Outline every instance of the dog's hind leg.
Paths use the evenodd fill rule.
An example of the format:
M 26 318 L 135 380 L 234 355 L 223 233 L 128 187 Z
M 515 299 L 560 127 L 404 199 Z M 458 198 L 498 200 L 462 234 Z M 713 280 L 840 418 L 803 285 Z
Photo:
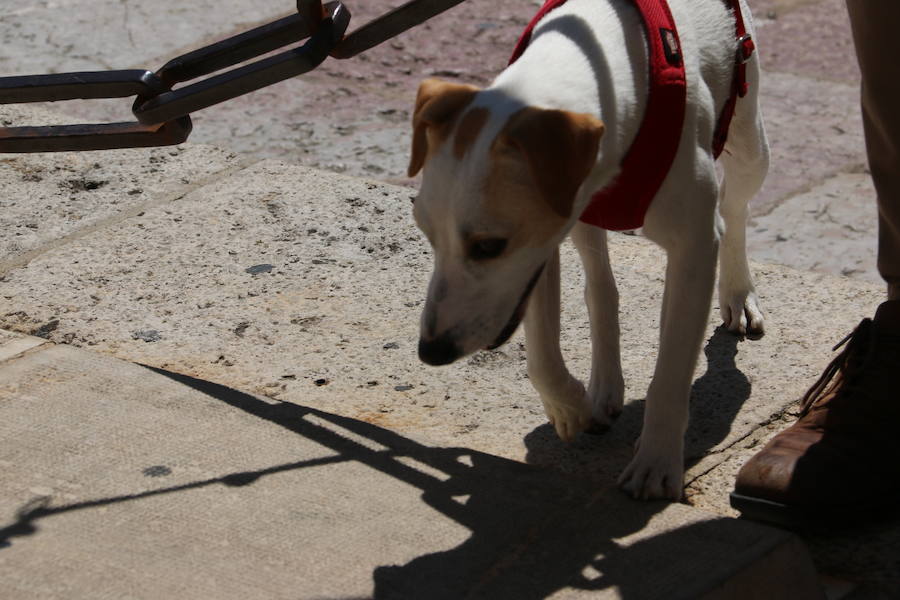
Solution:
M 570 236 L 580 255 L 586 277 L 585 290 L 585 300 L 588 310 L 590 322 L 592 353 L 590 381 L 588 387 L 588 397 L 592 406 L 592 413 L 596 426 L 608 426 L 613 418 L 621 413 L 624 400 L 624 384 L 621 367 L 618 304 L 618 294 L 608 255 L 607 234 L 605 230 L 578 222 L 571 231 Z
M 590 425 L 591 409 L 583 384 L 570 374 L 564 362 L 560 348 L 560 273 L 559 252 L 557 248 L 548 261 L 530 297 L 524 320 L 526 340 L 528 374 L 532 384 L 539 394 L 549 420 L 562 440 L 570 442 Z
M 724 226 L 719 259 L 720 267 L 718 291 L 721 316 L 726 327 L 737 334 L 761 335 L 763 331 L 763 317 L 748 264 L 746 249 L 746 224 L 748 217 L 747 203 L 760 190 L 768 170 L 769 150 L 763 122 L 758 105 L 758 62 L 755 57 L 748 66 L 748 79 L 751 91 L 743 98 L 739 99 L 729 133 L 729 138 L 721 158 L 724 174 L 721 190 L 719 210 Z

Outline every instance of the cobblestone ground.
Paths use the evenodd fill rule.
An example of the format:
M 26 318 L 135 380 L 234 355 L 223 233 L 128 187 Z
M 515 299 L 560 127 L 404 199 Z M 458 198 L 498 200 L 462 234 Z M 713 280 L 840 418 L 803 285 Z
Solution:
M 758 44 L 765 71 L 761 92 L 773 153 L 772 169 L 764 189 L 753 202 L 749 242 L 751 254 L 756 259 L 876 281 L 874 232 L 876 216 L 871 186 L 866 175 L 858 97 L 858 74 L 843 0 L 750 0 L 758 29 Z M 328 60 L 314 72 L 196 114 L 192 141 L 212 143 L 243 153 L 398 183 L 415 184 L 405 177 L 409 138 L 409 111 L 419 81 L 428 75 L 485 86 L 503 68 L 516 38 L 540 2 L 536 0 L 469 0 L 425 24 L 349 61 Z M 154 67 L 180 53 L 270 20 L 286 10 L 284 1 L 236 2 L 230 13 L 214 13 L 210 2 L 197 2 L 176 12 L 104 0 L 98 37 L 80 36 L 51 26 L 52 18 L 42 19 L 42 12 L 54 9 L 47 2 L 28 2 L 0 19 L 5 49 L 0 51 L 0 71 L 8 73 L 142 67 Z M 61 104 L 58 108 L 84 118 L 127 118 L 128 103 L 86 101 Z M 347 1 L 353 15 L 351 29 L 401 3 L 397 0 Z M 66 5 L 84 5 L 84 0 L 73 0 Z
M 754 201 L 749 240 L 751 256 L 758 260 L 878 281 L 874 264 L 876 215 L 871 187 L 865 172 L 862 130 L 858 107 L 858 74 L 843 0 L 759 0 L 752 3 L 758 26 L 758 40 L 766 76 L 762 83 L 762 100 L 773 152 L 772 166 L 766 186 Z M 408 155 L 410 106 L 420 79 L 432 76 L 484 86 L 505 66 L 512 45 L 539 2 L 471 0 L 429 22 L 351 61 L 331 61 L 310 75 L 209 110 L 198 116 L 196 139 L 224 145 L 240 151 L 398 183 L 414 184 L 404 176 Z M 396 5 L 397 1 L 377 0 L 353 8 L 355 26 Z M 819 32 L 814 41 L 805 33 L 814 27 Z
M 754 259 L 875 281 L 875 197 L 867 173 L 858 100 L 859 79 L 843 0 L 749 0 L 758 26 L 757 42 L 764 69 L 761 91 L 773 158 L 768 182 L 753 203 L 747 243 Z M 505 64 L 518 35 L 540 3 L 534 0 L 469 0 L 445 14 L 365 54 L 344 62 L 330 59 L 314 72 L 196 114 L 191 141 L 213 144 L 242 153 L 414 186 L 405 176 L 408 153 L 410 108 L 420 79 L 432 76 L 486 86 Z M 0 15 L 0 73 L 5 75 L 119 68 L 155 68 L 174 56 L 289 13 L 293 0 L 234 0 L 226 7 L 212 1 L 133 3 L 128 0 L 24 0 Z M 829 572 L 859 574 L 874 570 L 880 582 L 897 571 L 881 548 L 896 547 L 891 529 L 883 540 L 868 532 L 840 540 L 808 539 L 819 563 Z M 129 119 L 129 102 L 67 102 L 53 109 L 91 120 Z M 351 29 L 401 3 L 397 0 L 345 0 L 353 15 Z M 822 360 L 834 340 L 821 341 Z M 728 510 L 720 506 L 703 506 L 713 510 Z

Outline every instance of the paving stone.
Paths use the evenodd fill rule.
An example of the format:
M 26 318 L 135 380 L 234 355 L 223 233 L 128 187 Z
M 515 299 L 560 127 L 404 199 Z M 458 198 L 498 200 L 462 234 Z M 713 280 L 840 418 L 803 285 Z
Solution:
M 847 599 L 870 600 L 884 600 L 900 596 L 900 565 L 897 553 L 893 550 L 900 536 L 900 519 L 895 518 L 869 525 L 856 527 L 849 531 L 819 532 L 804 532 L 799 535 L 805 542 L 820 573 L 825 573 L 839 581 L 832 583 L 828 598 L 843 598 L 849 592 Z M 689 504 L 702 510 L 721 515 L 739 516 L 738 512 L 729 506 L 727 492 L 733 491 L 735 478 L 740 468 L 775 435 L 795 421 L 797 412 L 793 409 L 761 427 L 750 436 L 729 449 L 727 458 L 712 469 L 704 472 L 688 485 L 686 492 Z M 829 349 L 823 344 L 822 355 Z M 810 386 L 815 379 L 806 382 Z
M 785 264 L 806 271 L 822 272 L 862 279 L 879 285 L 883 283 L 876 267 L 877 238 L 873 233 L 877 228 L 876 196 L 869 174 L 841 174 L 810 191 L 787 199 L 766 215 L 752 219 L 748 227 L 748 251 L 751 257 L 762 262 Z
M 844 0 L 749 0 L 758 26 L 757 41 L 761 50 L 763 62 L 767 70 L 782 73 L 790 73 L 819 80 L 853 83 L 858 81 L 860 76 L 855 54 L 849 20 Z
M 225 172 L 247 160 L 238 158 L 234 153 L 207 146 L 190 144 L 164 148 L 125 150 L 112 154 L 106 152 L 15 154 L 0 154 L 0 236 L 0 275 L 13 266 L 28 260 L 33 253 L 62 239 L 140 212 L 146 208 L 182 195 L 217 174 Z M 59 116 L 41 109 L 20 105 L 0 105 L 0 123 L 20 125 L 42 125 L 59 123 Z
M 45 339 L 39 338 L 18 333 L 0 330 L 0 362 L 14 358 L 28 351 L 47 343 Z
M 443 445 L 463 444 L 485 452 L 578 473 L 599 482 L 612 482 L 628 460 L 642 419 L 642 402 L 654 364 L 664 265 L 662 252 L 644 238 L 612 235 L 613 264 L 620 284 L 623 364 L 627 382 L 625 412 L 607 436 L 584 436 L 571 447 L 558 442 L 526 377 L 521 333 L 496 352 L 484 352 L 450 367 L 437 369 L 421 365 L 416 356 L 419 315 L 430 269 L 430 253 L 411 221 L 410 190 L 267 161 L 40 256 L 24 268 L 8 273 L 0 288 L 0 328 L 30 331 L 57 320 L 50 339 L 88 346 L 132 360 L 212 380 L 249 391 L 376 423 L 413 437 L 420 435 Z M 725 449 L 789 405 L 828 358 L 811 350 L 835 342 L 878 302 L 880 286 L 761 264 L 756 270 L 769 333 L 760 341 L 742 341 L 715 328 L 719 321 L 717 309 L 711 313 L 705 352 L 698 366 L 687 451 L 692 462 Z M 589 369 L 589 329 L 581 294 L 582 279 L 573 249 L 565 246 L 564 350 L 575 373 L 585 377 Z M 274 265 L 268 272 L 247 273 L 261 264 Z
M 840 173 L 863 173 L 866 165 L 865 146 L 860 113 L 858 109 L 859 91 L 857 86 L 816 80 L 789 74 L 766 73 L 761 85 L 761 102 L 772 153 L 769 175 L 760 194 L 751 201 L 752 215 L 764 215 L 792 196 L 806 192 Z
M 812 564 L 798 539 L 782 531 L 663 502 L 633 502 L 614 489 L 595 490 L 580 480 L 464 448 L 423 445 L 381 427 L 292 403 L 281 403 L 170 372 L 151 369 L 65 346 L 56 346 L 0 366 L 0 436 L 17 441 L 0 448 L 0 498 L 5 509 L 0 521 L 0 596 L 12 598 L 95 598 L 97 593 L 134 598 L 417 598 L 696 599 L 821 598 Z
M 409 144 L 409 114 L 418 84 L 424 77 L 435 76 L 485 86 L 503 69 L 518 35 L 534 8 L 515 0 L 496 0 L 489 11 L 477 0 L 470 0 L 427 23 L 347 62 L 329 59 L 316 71 L 195 114 L 194 141 L 219 145 L 261 157 L 274 157 L 333 171 L 394 182 L 410 183 L 405 176 Z M 842 0 L 760 0 L 751 4 L 760 18 L 759 47 L 766 73 L 762 85 L 762 102 L 773 147 L 772 169 L 766 186 L 753 203 L 754 214 L 764 214 L 793 194 L 804 192 L 842 171 L 860 172 L 865 162 L 858 106 L 858 80 Z M 127 65 L 146 64 L 147 57 L 174 53 L 178 35 L 195 34 L 182 44 L 199 45 L 209 37 L 254 20 L 265 21 L 283 13 L 284 5 L 270 0 L 255 7 L 251 19 L 244 4 L 212 12 L 216 19 L 198 30 L 185 28 L 157 36 L 163 41 L 120 40 L 134 56 Z M 59 103 L 58 109 L 85 119 L 126 118 L 130 103 L 119 100 L 105 103 L 93 101 Z M 354 29 L 393 6 L 387 0 L 352 6 Z M 161 31 L 172 22 L 171 12 L 157 6 L 141 9 L 146 31 Z M 20 16 L 22 27 L 9 29 L 10 43 L 30 45 L 26 24 L 42 16 L 34 7 Z M 48 54 L 31 53 L 37 71 L 53 70 L 59 59 L 57 49 Z M 100 10 L 112 24 L 124 22 L 124 4 L 112 3 Z M 76 57 L 94 54 L 91 35 L 72 40 Z M 207 6 L 195 3 L 189 8 L 180 8 L 173 13 L 188 21 Z M 110 27 L 124 37 L 128 31 L 117 25 Z
M 203 0 L 186 3 L 137 3 L 115 0 L 61 0 L 57 1 L 23 0 L 12 9 L 5 11 L 3 26 L 0 30 L 0 74 L 12 75 L 137 68 L 156 69 L 162 66 L 160 59 L 165 60 L 199 46 L 201 41 L 211 37 L 216 40 L 268 21 L 269 17 L 291 13 L 292 3 L 278 0 L 237 0 L 228 3 L 227 8 L 211 0 Z
M 630 404 L 622 420 L 602 439 L 583 438 L 570 448 L 557 443 L 525 378 L 520 336 L 498 352 L 479 354 L 467 364 L 440 370 L 425 369 L 415 361 L 415 330 L 428 259 L 420 239 L 403 240 L 404 252 L 387 249 L 395 230 L 373 225 L 389 218 L 399 231 L 411 232 L 407 192 L 296 170 L 275 187 L 276 197 L 259 200 L 282 169 L 252 170 L 232 179 L 213 170 L 235 193 L 193 191 L 167 213 L 161 207 L 130 204 L 131 176 L 114 172 L 110 183 L 64 198 L 51 186 L 22 180 L 28 169 L 53 165 L 56 184 L 95 172 L 89 161 L 68 163 L 47 156 L 0 158 L 0 184 L 50 201 L 29 211 L 27 194 L 0 196 L 0 325 L 221 381 L 266 398 L 313 406 L 385 426 L 410 439 L 426 436 L 447 447 L 461 443 L 570 473 L 597 483 L 609 483 L 627 459 L 640 422 L 640 403 L 655 354 L 655 328 L 661 282 L 661 254 L 643 241 L 613 236 L 612 248 L 623 298 L 624 359 Z M 710 329 L 694 392 L 689 493 L 694 504 L 727 516 L 727 492 L 749 446 L 785 422 L 785 410 L 830 358 L 825 351 L 882 299 L 865 246 L 874 239 L 858 105 L 858 85 L 842 0 L 752 0 L 765 72 L 762 101 L 774 149 L 769 183 L 752 205 L 751 251 L 759 258 L 807 268 L 819 255 L 818 269 L 865 280 L 858 284 L 822 273 L 803 275 L 778 267 L 756 266 L 770 331 L 762 341 L 736 343 Z M 402 182 L 408 147 L 408 113 L 418 80 L 431 75 L 484 85 L 502 68 L 512 43 L 534 8 L 516 0 L 468 1 L 437 19 L 351 61 L 328 61 L 313 73 L 195 115 L 195 140 L 337 171 Z M 30 1 L 9 13 L 1 25 L 0 74 L 156 66 L 172 56 L 274 18 L 293 7 L 269 1 L 223 7 L 165 1 L 139 9 L 129 3 L 70 0 L 53 3 Z M 879 536 L 867 531 L 828 540 L 811 540 L 820 568 L 862 582 L 853 598 L 894 597 L 869 587 L 900 576 L 892 560 L 897 534 L 887 526 Z M 581 304 L 577 270 L 569 266 L 564 346 L 577 373 L 586 374 L 586 322 Z M 129 118 L 129 101 L 57 103 L 52 109 L 89 120 Z M 351 4 L 355 27 L 387 9 L 393 0 Z M 356 196 L 368 202 L 349 212 L 305 205 L 336 204 Z M 194 188 L 154 190 L 161 206 Z M 93 153 L 105 167 L 128 153 Z M 9 116 L 20 107 L 0 107 L 0 124 L 14 124 Z M 29 120 L 72 121 L 35 110 Z M 272 263 L 272 272 L 251 275 L 246 268 Z M 373 190 L 387 194 L 381 204 L 364 195 Z M 9 211 L 22 209 L 15 221 L 2 222 Z M 806 214 L 803 202 L 828 210 Z M 37 230 L 22 224 L 40 214 Z M 374 291 L 362 298 L 352 292 L 368 287 Z M 788 242 L 770 241 L 776 229 Z M 174 168 L 182 153 L 160 169 Z M 140 171 L 144 184 L 156 173 Z

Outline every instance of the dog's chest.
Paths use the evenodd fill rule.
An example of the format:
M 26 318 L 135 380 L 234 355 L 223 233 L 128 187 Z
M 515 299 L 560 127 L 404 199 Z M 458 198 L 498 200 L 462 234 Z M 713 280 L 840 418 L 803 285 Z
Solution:
M 582 222 L 610 230 L 629 230 L 641 227 L 650 205 L 666 178 L 678 152 L 687 108 L 687 78 L 679 33 L 667 0 L 630 0 L 640 15 L 643 27 L 641 33 L 646 38 L 648 81 L 647 101 L 641 125 L 621 163 L 618 175 L 607 185 L 596 192 L 580 217 Z M 731 94 L 719 118 L 712 142 L 716 157 L 723 149 L 737 96 L 747 93 L 741 59 L 737 60 Z M 548 15 L 565 4 L 568 0 L 547 0 L 524 31 L 514 49 L 510 64 L 518 60 L 525 52 L 534 35 L 535 28 Z M 743 50 L 743 61 L 747 60 L 754 47 L 744 27 L 739 0 L 721 0 L 734 12 L 738 47 Z

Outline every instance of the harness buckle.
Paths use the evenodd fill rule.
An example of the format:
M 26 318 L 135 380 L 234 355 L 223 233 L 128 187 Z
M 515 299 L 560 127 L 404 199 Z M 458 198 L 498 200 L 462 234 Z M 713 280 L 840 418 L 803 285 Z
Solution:
M 755 49 L 755 44 L 752 37 L 748 32 L 739 37 L 736 53 L 736 65 L 743 65 L 747 63 L 752 56 Z

